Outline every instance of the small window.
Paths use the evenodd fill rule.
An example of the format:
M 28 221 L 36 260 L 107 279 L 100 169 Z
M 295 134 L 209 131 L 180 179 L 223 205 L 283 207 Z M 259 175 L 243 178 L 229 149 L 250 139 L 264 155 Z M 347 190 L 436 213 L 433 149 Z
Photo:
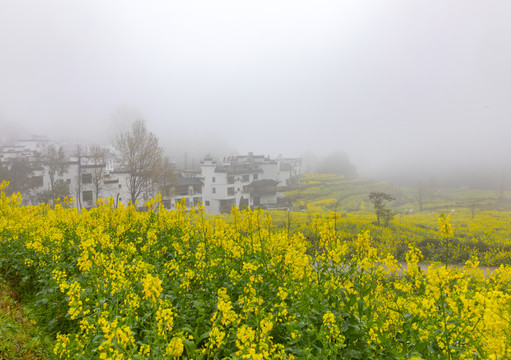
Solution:
M 92 182 L 92 174 L 88 173 L 84 173 L 86 174 L 82 174 L 82 183 L 85 184 L 91 184 Z
M 254 174 L 253 179 L 256 180 L 258 179 L 258 174 Z
M 234 187 L 228 187 L 227 190 L 227 195 L 230 196 L 234 195 L 235 194 L 235 190 Z
M 230 184 L 234 184 L 234 176 L 228 176 L 227 179 L 227 183 Z
M 245 175 L 243 175 L 242 180 L 244 182 L 249 182 L 250 178 L 251 177 L 247 174 Z
M 216 192 L 216 188 L 213 187 L 212 189 L 212 193 L 215 194 Z
M 118 184 L 118 188 L 120 189 L 121 188 L 121 184 Z
M 212 177 L 212 181 L 214 184 L 216 180 L 215 177 Z
M 93 197 L 92 191 L 83 191 L 82 194 L 83 201 L 92 201 Z
M 205 201 L 205 206 L 210 206 L 210 201 Z

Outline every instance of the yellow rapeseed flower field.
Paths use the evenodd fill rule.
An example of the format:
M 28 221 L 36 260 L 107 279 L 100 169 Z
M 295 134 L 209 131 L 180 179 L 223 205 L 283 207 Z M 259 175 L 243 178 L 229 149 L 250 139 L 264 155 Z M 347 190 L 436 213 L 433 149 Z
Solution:
M 107 200 L 87 212 L 64 206 L 21 206 L 18 195 L 7 197 L 3 191 L 5 182 L 0 190 L 0 269 L 18 278 L 20 287 L 39 304 L 38 323 L 55 333 L 54 355 L 61 359 L 360 359 L 511 359 L 510 289 L 511 266 L 503 265 L 486 277 L 478 267 L 478 259 L 472 258 L 461 268 L 447 267 L 439 262 L 423 271 L 419 265 L 422 254 L 413 241 L 406 242 L 406 267 L 402 267 L 385 247 L 375 243 L 371 231 L 360 231 L 357 237 L 349 237 L 337 227 L 342 220 L 337 214 L 315 218 L 307 225 L 317 237 L 304 236 L 303 232 L 275 225 L 270 215 L 262 211 L 233 211 L 229 219 L 205 216 L 202 208 L 167 211 L 156 201 L 149 204 L 146 212 L 138 212 L 131 206 L 115 207 Z M 445 216 L 437 229 L 438 235 L 451 236 L 455 228 Z

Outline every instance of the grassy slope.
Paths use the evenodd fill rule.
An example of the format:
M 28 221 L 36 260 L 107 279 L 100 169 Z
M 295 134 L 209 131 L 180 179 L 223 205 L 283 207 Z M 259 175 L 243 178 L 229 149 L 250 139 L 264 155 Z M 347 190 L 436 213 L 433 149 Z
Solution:
M 11 360 L 20 359 L 31 359 L 36 360 L 52 359 L 53 357 L 50 351 L 52 347 L 48 342 L 47 338 L 42 334 L 40 329 L 37 328 L 36 324 L 22 307 L 19 301 L 19 297 L 16 291 L 12 290 L 3 277 L 0 280 L 0 359 L 7 359 Z
M 340 211 L 352 212 L 366 209 L 371 211 L 371 205 L 368 198 L 369 193 L 373 191 L 381 191 L 389 193 L 397 199 L 388 206 L 398 213 L 404 213 L 411 209 L 419 212 L 419 204 L 417 198 L 419 188 L 409 187 L 399 187 L 369 179 L 360 178 L 356 179 L 343 179 L 340 175 L 318 174 L 305 174 L 299 188 L 286 192 L 286 196 L 291 199 L 297 210 L 332 211 L 336 208 Z M 444 212 L 454 209 L 463 209 L 471 212 L 474 208 L 476 213 L 485 210 L 511 211 L 511 192 L 504 192 L 504 199 L 498 199 L 497 191 L 474 189 L 444 188 L 428 188 L 424 190 L 423 203 L 423 211 Z
M 282 226 L 308 233 L 314 238 L 314 220 L 319 216 L 324 217 L 333 211 L 343 215 L 338 225 L 340 231 L 344 231 L 348 237 L 356 236 L 357 232 L 369 229 L 374 239 L 384 248 L 399 258 L 407 250 L 409 242 L 416 243 L 428 261 L 442 261 L 444 247 L 438 229 L 438 218 L 441 213 L 449 213 L 455 236 L 452 240 L 455 250 L 452 254 L 452 260 L 461 263 L 473 256 L 478 256 L 482 263 L 493 266 L 511 262 L 511 202 L 507 200 L 498 200 L 496 191 L 465 189 L 436 189 L 427 192 L 423 199 L 423 210 L 419 211 L 416 188 L 394 187 L 388 184 L 368 179 L 360 179 L 344 180 L 340 175 L 307 174 L 303 177 L 301 186 L 286 193 L 293 203 L 297 212 L 290 214 L 291 222 L 288 221 L 288 215 L 275 213 L 273 217 Z M 371 191 L 382 191 L 392 194 L 396 199 L 387 206 L 397 213 L 388 229 L 374 225 L 375 217 L 368 195 Z M 504 199 L 511 197 L 509 192 L 504 194 Z

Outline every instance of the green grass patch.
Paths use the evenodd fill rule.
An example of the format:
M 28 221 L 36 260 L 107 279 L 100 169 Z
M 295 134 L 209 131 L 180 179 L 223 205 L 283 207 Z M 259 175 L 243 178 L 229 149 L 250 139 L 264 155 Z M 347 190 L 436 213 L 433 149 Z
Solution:
M 43 333 L 38 329 L 36 321 L 32 319 L 27 311 L 21 305 L 18 293 L 9 286 L 4 278 L 0 278 L 0 359 L 7 359 L 11 360 L 22 359 L 26 360 L 31 359 L 36 360 L 53 359 L 51 352 L 52 345 Z

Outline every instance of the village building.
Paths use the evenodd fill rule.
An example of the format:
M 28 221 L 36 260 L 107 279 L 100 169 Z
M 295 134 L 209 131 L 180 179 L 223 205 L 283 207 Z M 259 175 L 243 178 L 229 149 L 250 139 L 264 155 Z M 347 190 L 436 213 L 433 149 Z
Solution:
M 254 166 L 247 164 L 240 164 L 236 166 L 228 164 L 219 164 L 208 155 L 201 161 L 201 175 L 204 180 L 203 200 L 206 212 L 214 214 L 226 213 L 230 212 L 233 206 L 237 206 L 241 208 L 244 206 L 250 206 L 249 192 L 248 185 L 253 181 L 262 178 L 262 170 Z
M 203 204 L 207 213 L 216 214 L 229 213 L 234 206 L 241 208 L 264 208 L 268 209 L 287 208 L 292 206 L 284 200 L 284 190 L 297 184 L 301 175 L 301 159 L 279 157 L 273 160 L 269 156 L 249 154 L 227 157 L 218 162 L 208 155 L 200 162 L 200 170 L 175 170 L 175 176 L 169 180 L 169 184 L 158 184 L 141 194 L 138 200 L 138 206 L 143 208 L 143 203 L 161 193 L 163 206 L 169 210 L 174 209 L 179 202 L 189 208 Z M 129 174 L 115 153 L 110 149 L 108 156 L 99 161 L 76 150 L 73 155 L 65 157 L 65 172 L 54 174 L 53 182 L 66 187 L 70 196 L 75 199 L 75 206 L 80 209 L 89 209 L 95 206 L 99 198 L 111 198 L 115 206 L 129 203 L 131 199 L 128 185 Z M 34 137 L 18 141 L 15 145 L 0 146 L 0 163 L 8 166 L 17 159 L 25 159 L 30 167 L 30 180 L 33 185 L 33 193 L 44 192 L 51 188 L 48 167 L 41 160 L 41 155 L 48 146 L 58 144 L 43 137 Z M 37 202 L 38 197 L 33 195 L 31 203 Z
M 289 204 L 282 200 L 284 196 L 278 190 L 291 185 L 296 179 L 290 180 L 291 176 L 300 172 L 296 169 L 298 162 L 290 164 L 287 158 L 285 162 L 271 159 L 262 155 L 254 155 L 250 153 L 247 155 L 226 157 L 219 164 L 208 155 L 201 162 L 201 174 L 204 180 L 204 189 L 203 196 L 206 212 L 214 214 L 229 213 L 234 205 L 239 208 L 247 207 L 252 208 L 289 208 Z M 281 174 L 281 169 L 285 170 Z
M 175 209 L 177 203 L 183 204 L 188 208 L 197 206 L 203 203 L 203 196 L 202 196 L 204 184 L 201 178 L 194 174 L 192 175 L 185 172 L 183 173 L 177 173 L 175 180 L 175 184 L 172 188 L 169 196 L 165 197 L 163 200 L 164 207 L 167 209 Z

